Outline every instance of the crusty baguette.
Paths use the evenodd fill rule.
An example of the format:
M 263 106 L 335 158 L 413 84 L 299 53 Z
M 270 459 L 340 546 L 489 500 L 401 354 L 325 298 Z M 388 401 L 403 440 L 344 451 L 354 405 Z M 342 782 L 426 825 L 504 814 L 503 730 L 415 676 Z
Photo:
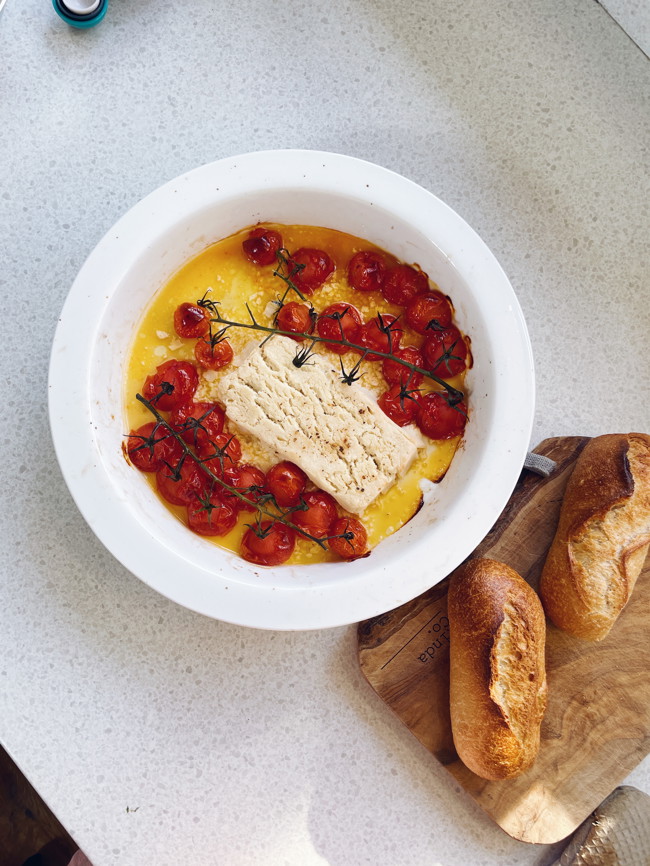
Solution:
M 557 530 L 545 562 L 540 584 L 540 593 L 546 613 L 556 626 L 576 636 L 597 641 L 606 636 L 630 598 L 650 545 L 650 435 L 631 433 L 605 435 L 590 439 L 577 460 L 564 494 Z
M 448 593 L 448 612 L 450 635 L 450 702 L 452 733 L 458 755 L 468 768 L 483 778 L 495 780 L 513 777 L 531 766 L 539 752 L 541 722 L 546 706 L 545 642 L 546 628 L 544 613 L 538 596 L 520 575 L 505 564 L 490 559 L 476 559 L 468 562 L 453 574 Z

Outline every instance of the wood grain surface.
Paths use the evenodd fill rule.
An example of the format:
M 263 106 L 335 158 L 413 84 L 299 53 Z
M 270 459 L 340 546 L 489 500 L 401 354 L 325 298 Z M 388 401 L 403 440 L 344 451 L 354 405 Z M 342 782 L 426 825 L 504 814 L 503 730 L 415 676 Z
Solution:
M 647 635 L 650 618 L 650 556 L 632 597 L 608 637 L 598 644 L 564 634 L 548 622 L 546 660 L 550 701 L 542 725 L 540 754 L 532 768 L 515 779 L 495 782 L 481 779 L 464 766 L 454 750 L 449 715 L 449 645 L 447 613 L 447 579 L 401 608 L 358 624 L 358 647 L 361 670 L 377 694 L 474 799 L 512 837 L 534 843 L 551 843 L 568 836 L 650 751 L 650 642 Z M 559 464 L 549 479 L 524 471 L 510 501 L 490 533 L 472 554 L 500 560 L 517 570 L 536 590 L 547 550 L 555 533 L 563 492 L 577 456 L 588 440 L 581 437 L 564 437 L 545 440 L 535 451 L 551 458 Z
M 4 750 L 0 747 L 0 866 L 22 866 L 27 863 L 42 866 L 66 866 L 79 848 Z

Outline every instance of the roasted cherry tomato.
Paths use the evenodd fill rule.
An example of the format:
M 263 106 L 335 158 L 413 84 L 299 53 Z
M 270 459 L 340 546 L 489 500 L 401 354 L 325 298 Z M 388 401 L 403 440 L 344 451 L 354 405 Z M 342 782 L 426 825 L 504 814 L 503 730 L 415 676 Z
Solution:
M 203 493 L 207 487 L 209 479 L 196 461 L 186 456 L 174 466 L 163 465 L 156 473 L 156 481 L 159 492 L 169 502 L 176 505 L 187 505 L 199 494 Z
M 331 527 L 338 515 L 336 503 L 333 497 L 323 491 L 311 491 L 303 494 L 302 499 L 307 506 L 306 510 L 297 510 L 291 514 L 291 522 L 309 534 L 317 538 L 322 538 L 330 534 Z
M 263 494 L 268 492 L 266 476 L 262 470 L 252 464 L 240 464 L 235 466 L 225 467 L 223 474 L 223 480 L 246 497 L 246 502 L 225 490 L 223 495 L 233 507 L 240 510 L 253 512 L 256 510 L 255 505 Z
M 188 525 L 191 530 L 198 534 L 206 536 L 224 536 L 233 529 L 237 522 L 237 510 L 224 500 L 216 490 L 210 494 L 206 493 L 193 499 L 187 506 Z
M 420 396 L 418 392 L 412 392 L 404 387 L 396 384 L 378 398 L 378 405 L 391 420 L 399 426 L 405 426 L 414 421 L 418 410 L 419 398 Z
M 134 466 L 143 472 L 156 472 L 166 461 L 172 465 L 181 457 L 182 447 L 171 433 L 163 425 L 156 422 L 150 422 L 131 432 L 128 437 L 127 451 L 129 458 Z
M 225 338 L 213 344 L 209 337 L 197 341 L 194 350 L 195 357 L 198 364 L 205 369 L 216 370 L 222 369 L 232 361 L 234 354 L 230 343 Z
M 414 371 L 396 361 L 389 359 L 383 359 L 382 368 L 382 372 L 385 379 L 390 385 L 399 385 L 404 384 L 409 388 L 416 388 L 420 385 L 424 378 L 422 373 Z M 395 350 L 393 353 L 396 357 L 406 361 L 419 368 L 423 368 L 424 360 L 420 351 L 414 347 L 409 346 Z
M 181 338 L 197 338 L 208 334 L 210 327 L 210 322 L 209 317 L 204 309 L 196 304 L 187 303 L 183 303 L 174 311 L 174 324 L 176 332 Z
M 202 446 L 209 447 L 209 443 L 223 431 L 225 416 L 224 411 L 218 403 L 198 402 L 190 402 L 172 411 L 170 418 L 170 423 L 175 430 L 180 433 L 185 441 L 196 449 Z
M 417 296 L 427 292 L 429 288 L 428 276 L 423 272 L 407 265 L 397 265 L 388 271 L 382 289 L 382 295 L 389 302 L 401 306 L 406 306 Z
M 331 535 L 335 536 L 328 541 L 329 548 L 344 559 L 356 559 L 367 553 L 367 533 L 363 524 L 357 518 L 342 517 L 335 521 L 331 529 Z
M 391 353 L 399 348 L 403 331 L 399 320 L 393 315 L 380 313 L 369 322 L 362 326 L 360 340 L 361 345 L 367 348 L 386 353 Z M 366 355 L 366 360 L 372 361 L 379 360 L 381 356 L 370 353 Z
M 186 361 L 171 359 L 158 366 L 155 373 L 147 377 L 143 386 L 143 396 L 161 411 L 170 411 L 183 404 L 191 401 L 198 385 L 198 375 L 193 364 Z
M 327 307 L 319 314 L 316 328 L 318 335 L 332 339 L 344 339 L 357 344 L 361 333 L 362 321 L 360 313 L 354 306 L 346 303 L 336 303 Z M 351 350 L 344 345 L 325 343 L 325 347 L 341 356 Z
M 292 301 L 284 304 L 278 312 L 276 316 L 276 325 L 280 330 L 295 333 L 310 334 L 313 332 L 316 315 L 307 305 Z M 300 337 L 296 336 L 291 338 L 299 342 L 304 341 L 304 337 Z
M 467 405 L 462 401 L 451 407 L 446 397 L 441 392 L 432 392 L 423 396 L 419 403 L 419 407 L 416 422 L 421 431 L 431 439 L 448 439 L 462 434 L 467 420 Z
M 269 490 L 274 497 L 276 504 L 282 508 L 298 505 L 307 483 L 307 477 L 303 470 L 293 463 L 288 461 L 283 461 L 270 468 L 267 474 L 267 482 Z
M 327 253 L 319 249 L 301 248 L 290 256 L 289 263 L 289 276 L 291 280 L 303 294 L 309 295 L 321 286 L 335 269 L 334 263 Z
M 252 230 L 249 234 L 247 239 L 242 242 L 242 247 L 245 257 L 253 263 L 259 266 L 267 266 L 276 263 L 277 259 L 277 253 L 282 247 L 282 238 L 279 232 L 269 229 L 260 226 Z
M 448 299 L 438 291 L 416 296 L 406 307 L 405 318 L 408 325 L 419 334 L 428 334 L 436 330 L 447 328 L 451 325 L 452 317 L 452 308 Z
M 241 544 L 241 554 L 244 559 L 255 564 L 270 566 L 282 564 L 287 561 L 293 552 L 295 545 L 295 533 L 290 527 L 278 522 L 265 521 L 258 527 L 248 529 L 243 536 Z
M 352 256 L 348 265 L 348 281 L 355 290 L 367 292 L 381 289 L 384 282 L 387 270 L 386 261 L 380 253 L 372 251 L 361 251 Z
M 432 331 L 425 341 L 422 349 L 427 368 L 441 378 L 446 379 L 454 376 L 465 370 L 468 351 L 466 343 L 458 329 L 453 325 L 441 331 Z
M 221 477 L 225 469 L 231 467 L 241 459 L 242 453 L 241 446 L 236 436 L 226 432 L 222 432 L 211 440 L 203 445 L 199 443 L 197 454 L 202 459 L 202 463 L 217 477 Z

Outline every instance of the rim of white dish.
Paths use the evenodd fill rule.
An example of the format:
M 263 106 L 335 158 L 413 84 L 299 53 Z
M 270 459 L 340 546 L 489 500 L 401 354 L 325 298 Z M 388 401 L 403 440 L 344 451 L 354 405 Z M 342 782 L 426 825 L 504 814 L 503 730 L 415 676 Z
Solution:
M 388 611 L 426 591 L 462 562 L 485 537 L 504 507 L 518 479 L 529 443 L 534 411 L 534 373 L 532 351 L 523 315 L 508 279 L 488 247 L 460 216 L 426 189 L 387 169 L 349 156 L 316 151 L 288 150 L 256 152 L 220 160 L 197 168 L 156 189 L 127 212 L 99 242 L 82 267 L 66 299 L 54 339 L 49 376 L 49 410 L 52 435 L 59 464 L 74 500 L 95 534 L 120 562 L 148 585 L 177 603 L 213 618 L 257 628 L 303 630 L 348 625 Z M 471 257 L 474 278 L 478 270 L 505 315 L 493 317 L 495 360 L 507 382 L 504 392 L 517 399 L 502 399 L 492 410 L 500 415 L 499 438 L 488 460 L 478 463 L 467 494 L 488 499 L 487 507 L 476 507 L 463 529 L 463 545 L 440 556 L 444 573 L 431 573 L 425 535 L 399 553 L 400 581 L 390 578 L 396 563 L 375 557 L 335 566 L 347 568 L 346 580 L 314 584 L 308 580 L 284 587 L 273 580 L 274 569 L 261 569 L 264 579 L 256 583 L 238 579 L 237 570 L 220 561 L 215 569 L 206 569 L 147 533 L 135 520 L 105 469 L 93 424 L 90 366 L 97 331 L 115 288 L 143 249 L 182 217 L 208 205 L 210 190 L 218 189 L 221 196 L 251 194 L 261 189 L 333 190 L 333 186 L 367 198 L 372 189 L 372 204 L 389 212 L 397 208 L 418 213 L 417 228 L 452 261 L 463 277 L 463 262 Z M 445 519 L 457 519 L 453 506 Z

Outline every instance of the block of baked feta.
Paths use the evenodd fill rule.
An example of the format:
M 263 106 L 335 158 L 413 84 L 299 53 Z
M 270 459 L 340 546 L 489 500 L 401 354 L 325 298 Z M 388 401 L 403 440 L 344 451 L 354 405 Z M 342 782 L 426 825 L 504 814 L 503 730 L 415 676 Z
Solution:
M 224 404 L 228 418 L 238 428 L 255 437 L 280 460 L 288 460 L 300 466 L 316 486 L 331 494 L 345 510 L 359 514 L 405 472 L 418 452 L 415 442 L 380 409 L 373 395 L 357 384 L 348 385 L 342 381 L 332 356 L 325 352 L 315 352 L 303 366 L 293 364 L 299 345 L 290 338 L 275 336 L 261 346 L 255 346 L 240 363 L 220 379 L 217 398 Z

